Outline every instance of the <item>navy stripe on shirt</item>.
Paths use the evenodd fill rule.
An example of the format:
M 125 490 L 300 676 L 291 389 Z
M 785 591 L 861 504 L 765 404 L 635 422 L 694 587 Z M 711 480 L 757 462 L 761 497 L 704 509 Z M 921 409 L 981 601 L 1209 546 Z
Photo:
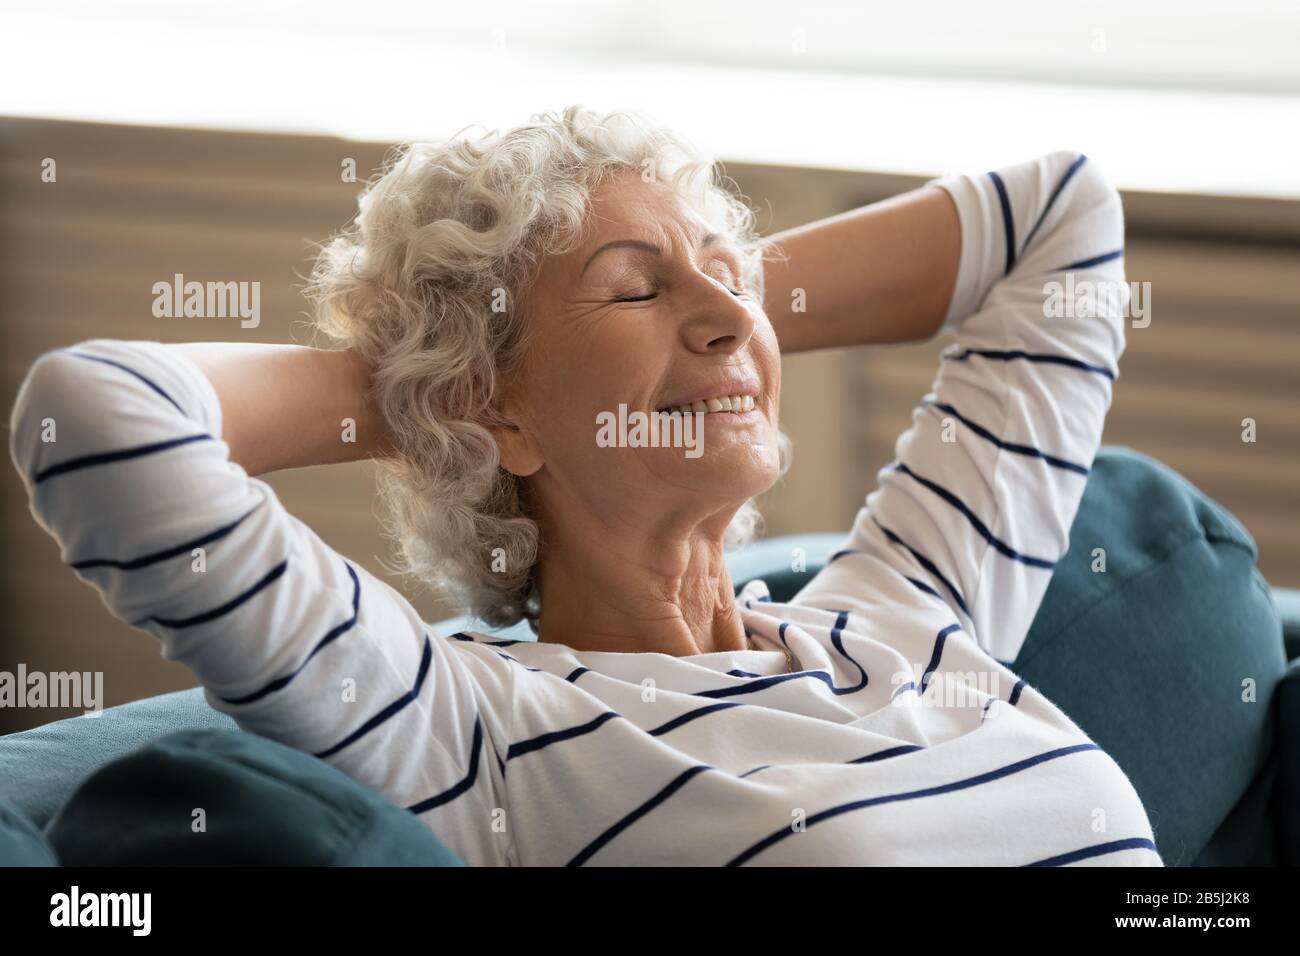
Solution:
M 535 643 L 530 641 L 527 642 L 514 639 L 487 639 L 481 640 L 471 635 L 464 632 L 456 632 L 447 636 L 450 639 L 465 642 L 473 643 L 484 646 L 497 647 L 506 647 L 521 643 Z
M 738 703 L 723 702 L 698 708 L 675 717 L 647 732 L 652 736 L 661 736 L 679 728 L 683 725 L 697 719 L 716 712 L 744 706 Z
M 969 619 L 974 620 L 962 595 L 952 583 L 948 580 L 931 560 L 913 548 L 893 531 L 885 526 L 872 514 L 872 520 L 891 542 L 907 551 L 920 565 L 945 587 L 963 614 Z
M 495 653 L 502 658 L 518 664 L 527 671 L 539 673 L 546 673 L 541 668 L 533 667 L 525 664 L 517 658 L 513 656 L 497 650 Z
M 768 676 L 756 676 L 743 684 L 694 692 L 694 696 L 709 698 L 720 698 L 752 694 L 789 681 L 811 679 L 820 681 L 836 696 L 856 693 L 868 686 L 869 678 L 864 668 L 844 648 L 841 637 L 842 631 L 847 622 L 848 611 L 838 611 L 836 623 L 831 630 L 831 639 L 837 650 L 847 661 L 859 670 L 862 679 L 855 684 L 843 687 L 836 686 L 830 674 L 820 670 L 805 670 Z M 778 630 L 779 638 L 788 650 L 789 646 L 785 638 L 785 631 L 790 625 L 790 621 L 781 621 Z
M 650 798 L 609 827 L 574 857 L 567 865 L 580 866 L 587 862 L 592 856 L 630 826 L 664 803 L 693 778 L 704 772 L 718 769 L 702 764 L 687 769 Z M 865 764 L 921 750 L 922 746 L 909 744 L 888 748 L 851 760 L 847 764 Z M 738 775 L 736 779 L 743 779 L 761 771 L 778 765 L 764 764 Z
M 1014 224 L 1014 220 L 1006 187 L 998 172 L 990 171 L 988 175 L 995 186 L 999 199 L 1004 226 L 1006 249 L 1005 274 L 1009 274 L 1015 265 L 1016 257 L 1016 248 Z
M 889 748 L 852 760 L 850 763 L 857 764 L 868 763 L 926 749 L 922 745 L 908 744 Z
M 926 692 L 931 677 L 938 667 L 942 657 L 943 650 L 947 637 L 954 632 L 960 630 L 960 625 L 954 623 L 941 630 L 937 636 L 931 659 L 927 665 L 921 677 L 919 692 L 922 696 Z
M 833 806 L 808 817 L 804 827 L 805 831 L 820 822 L 850 812 L 882 804 L 920 799 L 970 788 L 1015 774 L 1047 761 L 1081 752 L 1101 749 L 1096 743 L 1084 743 L 1059 748 L 983 773 L 946 784 L 859 800 Z M 778 830 L 729 861 L 727 866 L 738 866 L 795 833 L 793 829 L 787 826 Z
M 1040 214 L 1034 226 L 1030 231 L 1025 240 L 1022 254 L 1028 251 L 1034 237 L 1058 198 L 1078 170 L 1087 160 L 1086 155 L 1080 154 L 1063 175 L 1050 196 L 1047 203 Z
M 1008 699 L 1008 703 L 1013 706 L 1017 705 L 1026 682 L 1022 679 L 1018 679 L 1011 692 Z
M 910 477 L 936 494 L 965 516 L 968 521 L 983 538 L 1003 556 L 1029 566 L 1049 570 L 1055 567 L 1056 561 L 1024 555 L 996 537 L 991 532 L 975 514 L 956 495 L 937 483 L 915 473 L 902 461 L 893 464 L 892 469 Z
M 242 697 L 232 698 L 221 698 L 224 702 L 234 705 L 248 704 L 274 692 L 281 690 L 291 682 L 323 648 L 354 627 L 359 617 L 359 608 L 361 589 L 359 579 L 351 564 L 345 561 L 345 566 L 353 582 L 352 612 L 350 618 L 334 627 L 322 637 L 305 657 L 300 665 L 288 674 L 273 680 L 260 689 Z
M 830 632 L 830 639 L 835 648 L 844 659 L 857 668 L 861 676 L 861 680 L 858 684 L 843 688 L 831 686 L 832 693 L 838 695 L 851 694 L 867 687 L 869 683 L 869 677 L 862 665 L 849 655 L 843 644 L 842 633 L 847 625 L 849 610 L 839 610 L 837 619 Z
M 581 866 L 603 847 L 638 820 L 666 801 L 696 776 L 713 768 L 706 765 L 697 765 L 684 771 L 642 804 L 609 827 L 568 862 L 566 866 Z
M 326 759 L 355 742 L 385 722 L 417 699 L 430 667 L 432 652 L 432 642 L 426 633 L 423 653 L 413 688 L 395 700 L 369 719 L 355 731 L 334 745 L 313 755 L 321 759 Z
M 181 629 L 209 622 L 234 610 L 282 577 L 287 568 L 288 559 L 286 558 L 271 570 L 259 581 L 242 593 L 224 604 L 205 612 L 187 618 L 171 619 L 152 616 L 135 623 L 138 628 L 151 622 L 173 629 Z
M 483 741 L 483 732 L 481 718 L 476 716 L 471 746 L 469 767 L 464 778 L 446 790 L 406 807 L 409 811 L 417 815 L 448 803 L 465 793 L 470 791 L 477 777 L 480 753 Z
M 909 576 L 905 576 L 906 580 L 918 589 L 933 596 L 941 601 L 943 600 L 941 596 L 936 590 L 925 583 L 915 578 Z
M 1046 453 L 1035 447 L 1004 441 L 982 426 L 966 417 L 950 404 L 926 399 L 924 404 L 940 410 L 957 418 L 976 434 L 1003 450 L 1039 459 L 1051 466 L 1085 476 L 1089 475 L 1089 468 Z
M 1139 837 L 1116 840 L 1083 848 L 1026 864 L 1025 867 L 1053 867 L 1130 849 L 1146 849 L 1158 853 L 1157 847 L 1151 840 Z
M 225 537 L 261 506 L 260 503 L 238 519 L 203 535 L 191 541 L 133 559 L 121 560 L 102 558 L 80 560 L 69 564 L 74 570 L 85 570 L 97 567 L 111 567 L 119 570 L 132 571 L 149 566 L 182 554 L 189 554 L 193 549 L 204 546 Z
M 1100 375 L 1114 381 L 1117 377 L 1116 373 L 1108 368 L 1084 362 L 1071 357 L 1042 353 L 1030 353 L 1019 350 L 965 349 L 940 355 L 940 359 L 946 361 L 965 361 L 972 357 L 978 357 L 992 360 L 1007 361 L 1022 360 L 1034 363 L 1061 365 Z
M 793 673 L 785 673 L 767 676 L 759 676 L 737 685 L 693 692 L 693 696 L 714 699 L 747 695 L 760 692 L 770 687 L 794 680 L 814 679 L 823 682 L 835 694 L 851 693 L 861 689 L 866 684 L 862 683 L 849 688 L 836 688 L 829 674 L 822 671 L 801 671 Z
M 68 349 L 66 350 L 56 350 L 61 354 L 65 354 L 85 360 L 97 362 L 114 367 L 129 374 L 143 383 L 171 404 L 179 412 L 185 416 L 184 409 L 163 389 L 150 379 L 139 372 L 118 361 Z
M 836 688 L 829 674 L 821 671 L 803 671 L 764 677 L 746 679 L 743 684 L 695 692 L 692 696 L 714 699 L 753 694 L 788 681 L 809 679 L 820 680 L 834 693 L 854 693 L 867 685 L 865 681 L 848 688 Z M 545 748 L 551 745 L 575 739 L 594 732 L 613 719 L 627 719 L 615 711 L 607 711 L 577 726 L 544 733 L 530 739 L 510 744 L 507 753 L 507 761 Z M 652 736 L 661 736 L 697 719 L 745 705 L 732 702 L 721 702 L 700 707 L 671 718 L 661 725 L 643 731 Z M 578 668 L 569 677 L 573 679 L 589 671 L 585 668 Z M 782 628 L 789 622 L 782 622 Z
M 612 711 L 605 711 L 586 723 L 561 730 L 544 733 L 526 740 L 510 744 L 507 753 L 507 761 L 547 747 L 551 744 L 583 736 L 598 729 L 606 723 L 622 716 Z
M 170 450 L 177 447 L 200 441 L 212 441 L 211 435 L 202 433 L 131 448 L 79 457 L 47 467 L 34 476 L 32 484 L 39 484 L 52 477 L 78 470 L 146 456 Z
M 1056 271 L 1069 271 L 1089 268 L 1120 258 L 1125 254 L 1122 248 L 1108 253 L 1102 254 L 1067 265 L 1058 268 Z

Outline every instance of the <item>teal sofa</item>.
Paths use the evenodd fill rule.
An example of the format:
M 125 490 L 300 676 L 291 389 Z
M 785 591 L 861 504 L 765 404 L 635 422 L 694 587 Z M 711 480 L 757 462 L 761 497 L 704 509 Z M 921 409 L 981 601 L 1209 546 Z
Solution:
M 1055 702 L 1125 769 L 1144 802 L 1166 865 L 1293 865 L 1300 861 L 1300 592 L 1270 589 L 1255 567 L 1256 545 L 1237 520 L 1167 467 L 1127 449 L 1103 448 L 1094 462 L 1065 559 L 1060 562 L 1013 670 Z M 70 719 L 0 738 L 0 865 L 198 864 L 458 865 L 460 861 L 412 815 L 315 758 L 243 731 L 193 689 L 110 708 L 96 719 Z M 735 585 L 762 576 L 776 601 L 789 599 L 845 540 L 843 532 L 777 537 L 728 556 Z M 443 634 L 484 626 L 460 617 L 435 625 Z M 1106 549 L 1106 572 L 1093 571 L 1093 548 Z M 516 639 L 533 639 L 523 624 L 498 632 Z M 806 570 L 791 571 L 794 548 L 804 549 Z

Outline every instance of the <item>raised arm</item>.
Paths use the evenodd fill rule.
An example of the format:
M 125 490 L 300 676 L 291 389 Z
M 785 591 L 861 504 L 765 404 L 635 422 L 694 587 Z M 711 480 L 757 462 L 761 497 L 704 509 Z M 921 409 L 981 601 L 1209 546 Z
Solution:
M 359 460 L 381 454 L 387 447 L 387 430 L 369 397 L 369 372 L 360 358 L 349 351 L 330 351 L 290 345 L 229 343 L 196 343 L 164 346 L 165 351 L 189 358 L 205 375 L 215 391 L 222 411 L 222 437 L 230 450 L 230 460 L 253 476 L 282 469 Z
M 29 490 L 33 515 L 59 542 L 65 562 L 99 591 L 113 615 L 157 637 L 165 657 L 182 662 L 200 678 L 210 704 L 247 729 L 314 754 L 423 816 L 464 860 L 501 862 L 508 851 L 504 838 L 491 832 L 492 810 L 503 805 L 501 765 L 514 676 L 508 662 L 432 633 L 398 592 L 332 550 L 309 528 L 285 511 L 270 486 L 246 473 L 361 456 L 375 446 L 377 428 L 365 408 L 360 370 L 338 354 L 264 346 L 172 346 L 100 339 L 47 354 L 35 363 L 18 396 L 12 416 L 11 455 Z M 357 416 L 356 442 L 344 442 L 342 418 Z
M 960 221 L 960 261 L 947 308 L 941 323 L 958 341 L 943 353 L 933 387 L 914 411 L 912 427 L 897 440 L 894 461 L 880 471 L 879 484 L 858 514 L 848 545 L 799 599 L 815 603 L 819 592 L 859 579 L 867 588 L 883 564 L 952 609 L 954 617 L 994 658 L 1011 662 L 1022 644 L 1056 564 L 1067 551 L 1068 535 L 1102 431 L 1124 345 L 1123 316 L 1129 299 L 1123 264 L 1124 225 L 1120 195 L 1103 173 L 1078 152 L 1059 152 L 992 172 L 951 177 L 938 184 L 954 201 Z M 871 327 L 876 321 L 875 279 L 867 279 L 857 323 Z M 872 275 L 879 265 L 835 255 L 831 264 L 848 275 Z M 852 325 L 850 304 L 826 323 L 842 329 Z M 937 242 L 951 249 L 952 233 L 941 227 Z M 875 248 L 878 240 L 859 240 L 856 248 Z M 928 326 L 937 314 L 931 309 L 918 327 Z M 793 335 L 818 341 L 816 331 Z M 807 326 L 817 324 L 810 303 Z M 851 304 L 852 294 L 835 293 Z
M 926 339 L 936 334 L 949 309 L 961 252 L 961 232 L 957 210 L 948 192 L 933 185 L 768 237 L 764 263 L 764 306 L 784 353 L 870 344 L 888 344 Z

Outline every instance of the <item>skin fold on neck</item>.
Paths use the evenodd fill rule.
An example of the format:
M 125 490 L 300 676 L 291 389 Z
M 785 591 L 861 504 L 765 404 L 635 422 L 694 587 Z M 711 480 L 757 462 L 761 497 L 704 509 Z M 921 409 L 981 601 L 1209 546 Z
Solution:
M 542 605 L 538 640 L 558 642 L 587 651 L 652 652 L 684 656 L 749 648 L 722 545 L 723 518 L 716 518 L 685 532 L 631 534 L 629 527 L 582 529 L 568 522 L 562 532 L 550 525 L 545 529 L 546 544 L 539 565 Z M 590 547 L 592 539 L 605 542 L 598 550 Z

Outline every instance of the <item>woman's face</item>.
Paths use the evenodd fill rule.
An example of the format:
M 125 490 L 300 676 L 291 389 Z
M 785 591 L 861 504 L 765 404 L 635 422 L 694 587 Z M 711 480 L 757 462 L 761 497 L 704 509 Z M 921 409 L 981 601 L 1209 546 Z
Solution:
M 527 315 L 533 340 L 519 374 L 503 385 L 502 409 L 519 431 L 497 431 L 504 465 L 515 474 L 528 475 L 544 515 L 576 506 L 596 510 L 610 523 L 682 520 L 686 525 L 714 515 L 726 521 L 744 501 L 770 487 L 779 473 L 777 417 L 780 389 L 780 361 L 776 337 L 757 296 L 742 286 L 740 252 L 725 237 L 712 235 L 702 219 L 669 188 L 631 172 L 605 182 L 594 194 L 582 243 L 571 252 L 545 260 L 533 289 Z M 741 411 L 714 411 L 665 428 L 655 411 L 728 395 Z M 678 446 L 631 447 L 639 438 L 648 443 L 651 428 Z M 635 411 L 648 417 L 645 436 L 634 433 Z

